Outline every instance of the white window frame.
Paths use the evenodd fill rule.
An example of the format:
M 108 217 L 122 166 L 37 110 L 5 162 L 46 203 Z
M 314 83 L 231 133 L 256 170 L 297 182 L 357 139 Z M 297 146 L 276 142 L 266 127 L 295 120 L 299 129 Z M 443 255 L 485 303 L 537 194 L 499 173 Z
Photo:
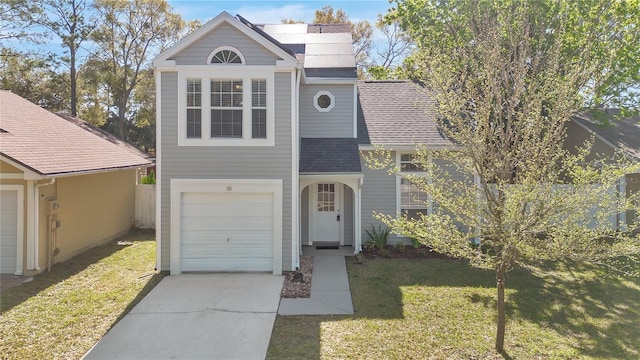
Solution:
M 403 210 L 402 203 L 402 192 L 401 188 L 402 176 L 398 175 L 396 177 L 396 211 L 398 215 L 401 215 Z M 396 164 L 400 170 L 402 163 L 401 159 L 402 155 L 415 155 L 415 152 L 396 152 Z M 430 215 L 433 209 L 432 204 L 432 199 L 429 193 L 427 193 L 427 197 L 425 209 L 426 209 L 426 215 Z M 407 172 L 423 177 L 427 178 L 427 182 L 430 183 L 431 179 L 429 178 L 427 173 L 419 170 L 415 171 L 416 170 Z M 430 162 L 433 160 L 429 157 L 428 161 Z M 418 209 L 417 207 L 414 209 Z
M 313 104 L 317 111 L 322 112 L 328 112 L 332 110 L 335 106 L 335 98 L 333 94 L 329 91 L 324 91 L 324 90 L 316 93 L 313 99 Z M 329 97 L 331 101 L 330 105 L 326 108 L 323 108 L 319 106 L 318 101 L 319 98 L 325 95 Z
M 223 65 L 230 66 L 228 65 L 235 66 L 247 64 L 243 55 L 237 48 L 229 46 L 222 46 L 220 47 L 219 47 L 214 50 L 208 55 L 206 64 L 208 65 L 219 66 L 225 66 Z M 233 63 L 211 63 L 211 62 L 213 58 L 217 53 L 221 51 L 226 51 L 224 50 L 234 52 L 240 59 L 241 60 L 241 64 Z
M 178 72 L 178 146 L 275 146 L 275 77 L 273 69 L 258 70 L 239 67 L 235 64 L 226 65 L 218 64 L 209 71 L 195 70 L 182 70 Z M 211 80 L 239 80 L 243 80 L 243 123 L 242 138 L 211 137 L 211 104 L 210 100 L 211 86 Z M 186 100 L 187 80 L 192 80 L 201 78 L 201 89 L 202 93 L 201 108 L 203 109 L 201 119 L 201 138 L 186 138 Z M 267 93 L 266 138 L 252 138 L 252 83 L 254 79 L 265 80 Z

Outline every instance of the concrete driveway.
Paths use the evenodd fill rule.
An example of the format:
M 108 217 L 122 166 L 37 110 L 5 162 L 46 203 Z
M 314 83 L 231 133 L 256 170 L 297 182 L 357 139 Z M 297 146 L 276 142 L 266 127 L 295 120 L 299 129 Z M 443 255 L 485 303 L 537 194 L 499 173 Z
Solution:
M 267 274 L 187 274 L 178 276 L 167 276 L 137 305 L 119 322 L 85 355 L 86 359 L 265 359 L 278 307 L 284 277 Z

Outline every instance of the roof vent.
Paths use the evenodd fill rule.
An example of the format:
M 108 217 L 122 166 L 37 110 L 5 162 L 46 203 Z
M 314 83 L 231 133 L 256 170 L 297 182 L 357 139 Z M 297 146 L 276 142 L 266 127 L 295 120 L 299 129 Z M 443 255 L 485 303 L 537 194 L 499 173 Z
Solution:
M 7 133 L 9 132 L 5 130 L 0 128 L 0 133 Z

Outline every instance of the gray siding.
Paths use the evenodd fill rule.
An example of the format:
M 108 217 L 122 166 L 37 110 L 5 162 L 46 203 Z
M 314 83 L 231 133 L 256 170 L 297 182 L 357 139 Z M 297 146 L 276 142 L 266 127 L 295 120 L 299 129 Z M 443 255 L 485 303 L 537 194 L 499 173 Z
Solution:
M 353 214 L 354 194 L 350 187 L 343 185 L 343 202 L 344 200 L 343 208 L 341 212 L 342 218 L 343 223 L 344 221 L 344 245 L 353 245 L 354 233 L 354 223 Z
M 362 228 L 361 235 L 362 245 L 370 240 L 365 231 L 371 229 L 372 224 L 377 227 L 381 222 L 373 217 L 374 211 L 382 214 L 396 216 L 396 176 L 388 174 L 386 170 L 373 170 L 366 166 L 366 161 L 362 160 L 364 164 L 362 170 L 364 175 L 361 198 L 361 222 Z M 395 158 L 395 152 L 391 155 Z
M 161 204 L 162 269 L 167 270 L 169 266 L 170 220 L 170 180 L 176 178 L 201 179 L 283 179 L 283 234 L 282 245 L 283 271 L 291 270 L 291 161 L 291 114 L 290 73 L 275 73 L 275 147 L 215 147 L 199 146 L 177 147 L 177 73 L 163 73 L 161 79 L 162 83 L 161 106 L 161 130 L 161 180 L 162 184 L 161 195 Z
M 187 48 L 175 55 L 174 58 L 178 65 L 206 65 L 208 56 L 212 51 L 221 46 L 232 46 L 239 50 L 245 58 L 247 65 L 275 65 L 276 60 L 281 59 L 270 51 L 230 25 L 226 24 L 222 24 Z
M 354 85 L 302 85 L 300 91 L 300 137 L 305 138 L 353 138 L 354 114 Z M 320 91 L 330 91 L 335 99 L 335 106 L 330 112 L 319 112 L 314 105 L 314 96 Z

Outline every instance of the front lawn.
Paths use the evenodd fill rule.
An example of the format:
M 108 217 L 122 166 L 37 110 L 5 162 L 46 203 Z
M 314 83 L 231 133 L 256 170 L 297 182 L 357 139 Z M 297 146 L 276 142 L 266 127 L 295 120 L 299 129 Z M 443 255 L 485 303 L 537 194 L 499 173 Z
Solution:
M 83 356 L 105 333 L 158 283 L 163 275 L 155 272 L 155 250 L 154 233 L 146 231 L 136 231 L 121 239 L 90 250 L 67 261 L 53 266 L 51 271 L 35 276 L 32 281 L 2 292 L 0 307 L 0 359 L 77 359 Z
M 471 268 L 461 261 L 441 259 L 375 259 L 360 265 L 348 259 L 349 280 L 356 314 L 352 316 L 278 316 L 269 348 L 268 359 L 425 359 L 483 359 L 504 358 L 493 350 L 495 331 L 495 278 L 494 273 Z M 594 267 L 563 263 L 556 265 L 545 274 L 516 271 L 510 273 L 507 282 L 507 330 L 504 357 L 520 359 L 640 358 L 640 280 L 606 275 Z

